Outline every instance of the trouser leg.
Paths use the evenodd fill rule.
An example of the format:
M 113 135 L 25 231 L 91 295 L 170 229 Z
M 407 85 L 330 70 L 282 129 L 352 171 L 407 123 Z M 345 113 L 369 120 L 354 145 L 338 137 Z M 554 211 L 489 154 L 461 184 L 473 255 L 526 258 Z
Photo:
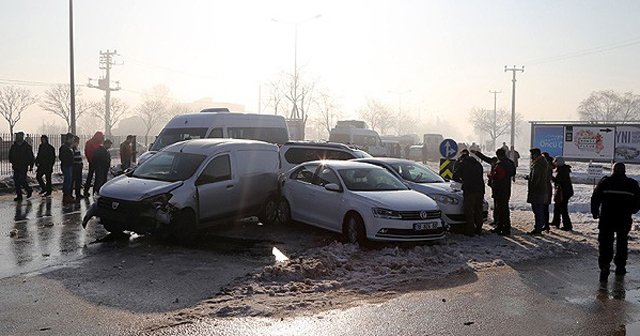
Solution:
M 47 172 L 44 174 L 46 181 L 46 191 L 49 193 L 53 192 L 52 191 L 52 172 Z
M 532 208 L 534 215 L 534 229 L 538 231 L 542 231 L 543 230 L 545 225 L 544 222 L 544 204 L 538 203 L 532 203 Z
M 21 180 L 21 175 L 20 171 L 16 170 L 14 170 L 13 177 L 14 184 L 16 196 L 19 198 L 23 197 L 22 196 L 22 186 L 23 184 Z
M 482 194 L 478 194 L 473 198 L 475 198 L 474 203 L 474 215 L 475 231 L 476 233 L 480 233 L 482 232 L 483 220 L 483 201 L 484 195 Z
M 608 271 L 610 267 L 610 264 L 613 258 L 614 231 L 610 229 L 606 228 L 604 229 L 600 229 L 598 237 L 599 247 L 599 256 L 598 261 L 599 267 L 601 271 Z
M 464 195 L 463 205 L 466 223 L 465 224 L 465 233 L 470 234 L 474 232 L 475 228 L 474 209 L 474 205 L 473 194 L 468 193 Z
M 89 163 L 88 169 L 87 178 L 85 182 L 84 189 L 85 193 L 88 193 L 88 191 L 92 183 L 95 171 L 95 168 L 93 164 L 91 163 Z
M 509 198 L 505 197 L 496 198 L 496 213 L 498 216 L 500 224 L 498 229 L 502 232 L 506 233 L 510 233 L 511 227 L 510 217 L 509 202 Z
M 76 198 L 77 197 L 81 197 L 80 192 L 82 188 L 82 170 L 83 166 L 81 165 L 75 165 L 73 166 L 72 175 L 72 185 L 73 185 L 72 189 L 75 193 Z
M 570 217 L 568 211 L 568 204 L 569 200 L 568 199 L 561 202 L 561 213 L 563 225 L 563 227 L 567 228 L 572 229 L 572 225 Z
M 36 179 L 40 188 L 41 191 L 44 192 L 47 190 L 46 187 L 46 185 L 43 179 L 43 178 L 45 175 L 45 173 L 41 171 L 37 171 L 36 174 Z
M 614 261 L 617 270 L 621 270 L 625 269 L 628 255 L 628 237 L 629 231 L 625 229 L 621 229 L 616 232 L 616 251 Z
M 562 216 L 562 202 L 554 202 L 553 218 L 551 222 L 554 226 L 559 227 Z

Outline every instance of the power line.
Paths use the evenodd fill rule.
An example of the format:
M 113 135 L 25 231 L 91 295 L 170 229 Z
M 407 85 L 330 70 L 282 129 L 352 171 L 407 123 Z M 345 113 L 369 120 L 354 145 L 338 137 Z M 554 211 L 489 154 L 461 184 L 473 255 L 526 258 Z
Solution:
M 596 47 L 578 50 L 555 56 L 534 59 L 526 63 L 529 65 L 537 65 L 551 63 L 561 61 L 605 52 L 618 49 L 634 46 L 640 44 L 640 37 L 604 45 Z

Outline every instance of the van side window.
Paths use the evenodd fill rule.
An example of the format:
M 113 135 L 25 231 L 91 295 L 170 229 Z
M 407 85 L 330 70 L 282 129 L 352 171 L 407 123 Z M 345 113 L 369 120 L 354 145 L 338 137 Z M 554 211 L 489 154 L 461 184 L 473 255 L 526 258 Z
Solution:
M 318 174 L 314 180 L 313 184 L 318 185 L 323 187 L 328 184 L 332 183 L 337 185 L 340 186 L 340 181 L 337 176 L 330 168 L 324 167 L 323 166 Z
M 313 176 L 319 165 L 317 164 L 308 164 L 310 165 L 305 165 L 299 168 L 295 171 L 292 173 L 291 177 L 292 179 L 307 183 L 312 183 L 313 179 Z
M 198 184 L 205 184 L 214 183 L 222 181 L 231 180 L 231 168 L 230 159 L 229 155 L 223 155 L 215 158 L 208 164 L 201 175 L 198 179 Z
M 214 128 L 210 133 L 208 137 L 211 138 L 223 138 L 223 129 L 221 128 Z

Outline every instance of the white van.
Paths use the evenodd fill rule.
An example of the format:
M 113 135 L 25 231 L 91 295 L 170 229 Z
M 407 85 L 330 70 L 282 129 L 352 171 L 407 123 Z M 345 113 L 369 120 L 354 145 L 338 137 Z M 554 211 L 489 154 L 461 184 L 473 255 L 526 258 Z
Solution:
M 279 161 L 279 146 L 258 141 L 229 139 L 203 139 L 179 142 L 165 148 L 148 159 L 134 170 L 113 179 L 100 188 L 98 199 L 87 213 L 83 225 L 93 216 L 100 218 L 101 224 L 110 232 L 134 231 L 138 233 L 157 232 L 171 234 L 185 241 L 192 239 L 197 230 L 205 228 L 220 222 L 257 215 L 264 224 L 272 223 L 276 217 L 278 194 L 277 186 Z
M 333 128 L 330 133 L 329 140 L 330 142 L 334 142 L 357 146 L 373 156 L 389 156 L 387 149 L 383 145 L 379 135 L 376 131 L 366 128 L 358 128 L 351 126 L 343 127 L 339 123 L 337 127 Z
M 228 138 L 257 140 L 277 144 L 285 144 L 289 139 L 286 122 L 283 116 L 273 115 L 223 112 L 209 112 L 213 109 L 206 109 L 201 112 L 181 115 L 176 116 L 170 120 L 160 133 L 150 149 L 152 151 L 157 151 L 167 146 L 180 141 L 192 139 L 215 138 Z

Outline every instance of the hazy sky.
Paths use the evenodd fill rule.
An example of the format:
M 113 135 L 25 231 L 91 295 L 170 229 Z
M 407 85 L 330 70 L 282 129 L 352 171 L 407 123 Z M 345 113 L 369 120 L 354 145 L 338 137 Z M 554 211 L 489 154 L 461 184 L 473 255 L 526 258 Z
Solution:
M 317 79 L 334 93 L 346 115 L 352 115 L 369 98 L 378 99 L 396 108 L 399 96 L 390 92 L 412 91 L 402 96 L 403 109 L 411 109 L 425 118 L 442 117 L 459 126 L 463 135 L 471 134 L 465 117 L 473 106 L 491 108 L 494 100 L 488 90 L 502 90 L 497 105 L 510 108 L 511 75 L 503 71 L 505 65 L 526 65 L 526 71 L 518 76 L 517 107 L 526 119 L 545 120 L 576 118 L 576 105 L 593 90 L 639 91 L 640 1 L 533 0 L 529 1 L 330 1 L 253 1 L 75 0 L 75 23 L 76 81 L 80 83 L 99 75 L 98 54 L 100 50 L 117 49 L 124 64 L 113 69 L 112 78 L 119 80 L 124 90 L 113 94 L 133 103 L 140 99 L 140 92 L 160 83 L 167 85 L 180 101 L 190 101 L 207 96 L 215 100 L 245 104 L 248 110 L 257 110 L 259 83 L 268 81 L 281 71 L 293 69 L 293 25 L 272 21 L 298 21 L 321 14 L 320 18 L 299 25 L 298 61 L 306 75 Z M 0 78 L 48 82 L 68 82 L 68 2 L 64 0 L 0 0 Z M 46 115 L 35 106 L 17 127 L 35 130 Z M 103 91 L 85 88 L 85 93 L 97 98 Z M 578 57 L 584 51 L 601 51 Z M 40 93 L 44 87 L 30 87 Z

